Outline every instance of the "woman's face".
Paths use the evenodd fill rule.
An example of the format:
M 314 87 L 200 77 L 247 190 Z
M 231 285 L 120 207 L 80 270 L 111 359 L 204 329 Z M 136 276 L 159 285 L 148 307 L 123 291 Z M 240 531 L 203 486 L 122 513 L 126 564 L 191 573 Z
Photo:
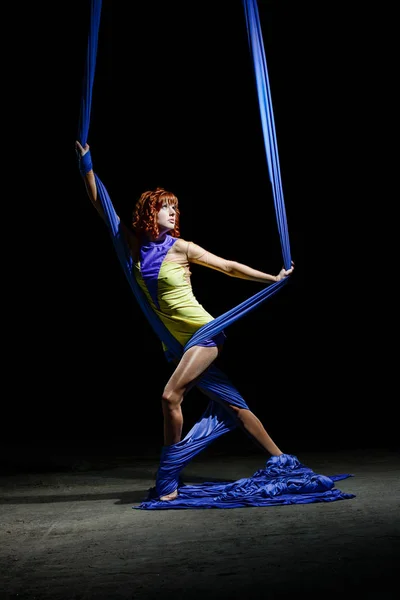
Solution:
M 160 234 L 168 232 L 174 229 L 175 225 L 176 211 L 174 206 L 165 202 L 160 209 L 158 213 L 157 223 L 158 223 Z

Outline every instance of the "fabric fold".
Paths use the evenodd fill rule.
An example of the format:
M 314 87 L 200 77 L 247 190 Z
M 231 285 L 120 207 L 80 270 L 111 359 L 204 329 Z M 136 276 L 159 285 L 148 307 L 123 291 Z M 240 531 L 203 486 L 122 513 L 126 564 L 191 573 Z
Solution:
M 344 479 L 354 476 L 350 474 L 343 474 L 331 477 L 316 473 L 310 468 L 301 463 L 295 455 L 283 454 L 279 456 L 272 456 L 266 463 L 265 467 L 256 471 L 252 476 L 232 482 L 223 481 L 219 482 L 207 482 L 194 485 L 186 485 L 180 480 L 178 488 L 178 497 L 174 500 L 160 501 L 154 488 L 150 488 L 147 499 L 132 509 L 154 510 L 230 508 L 257 507 L 296 504 L 305 504 L 321 502 L 329 502 L 354 498 L 354 494 L 343 492 L 335 487 L 335 480 Z

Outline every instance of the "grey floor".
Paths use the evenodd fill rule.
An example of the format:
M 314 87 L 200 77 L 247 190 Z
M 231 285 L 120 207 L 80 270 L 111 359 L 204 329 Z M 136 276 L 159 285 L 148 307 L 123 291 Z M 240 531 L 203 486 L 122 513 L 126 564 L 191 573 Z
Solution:
M 300 594 L 303 598 L 387 599 L 398 598 L 400 513 L 400 454 L 392 449 L 350 450 L 298 453 L 298 459 L 316 472 L 328 475 L 351 473 L 353 477 L 337 482 L 336 488 L 356 494 L 356 498 L 328 503 L 233 509 L 148 511 L 134 510 L 153 483 L 158 461 L 157 456 L 56 456 L 52 468 L 14 468 L 4 472 L 0 479 L 1 493 L 0 565 L 1 579 L 0 600 L 130 600 L 174 598 L 219 599 L 232 598 L 257 599 L 292 598 Z M 258 454 L 246 456 L 198 456 L 184 471 L 185 481 L 228 480 L 249 476 L 262 465 Z

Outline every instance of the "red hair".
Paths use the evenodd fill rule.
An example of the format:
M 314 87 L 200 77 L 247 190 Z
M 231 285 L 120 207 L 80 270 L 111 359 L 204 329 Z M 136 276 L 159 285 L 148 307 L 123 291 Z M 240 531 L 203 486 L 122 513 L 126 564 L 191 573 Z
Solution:
M 180 237 L 178 199 L 173 193 L 167 191 L 163 188 L 157 186 L 156 190 L 143 192 L 136 204 L 132 216 L 132 226 L 138 237 L 152 237 L 156 238 L 159 234 L 159 229 L 157 221 L 157 215 L 164 203 L 174 206 L 175 210 L 175 228 L 169 233 L 174 237 Z

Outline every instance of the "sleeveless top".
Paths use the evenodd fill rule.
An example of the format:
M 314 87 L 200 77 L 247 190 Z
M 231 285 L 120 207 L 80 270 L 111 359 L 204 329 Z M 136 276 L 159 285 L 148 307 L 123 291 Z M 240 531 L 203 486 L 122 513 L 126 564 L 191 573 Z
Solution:
M 134 263 L 134 275 L 152 308 L 172 335 L 183 347 L 195 332 L 202 326 L 215 318 L 196 300 L 191 285 L 189 262 L 187 256 L 182 253 L 174 253 L 173 248 L 178 239 L 168 234 L 160 241 L 147 241 L 140 247 L 138 259 Z M 221 343 L 225 337 L 224 335 L 215 340 L 207 340 L 200 345 L 204 346 L 215 346 L 216 342 Z

